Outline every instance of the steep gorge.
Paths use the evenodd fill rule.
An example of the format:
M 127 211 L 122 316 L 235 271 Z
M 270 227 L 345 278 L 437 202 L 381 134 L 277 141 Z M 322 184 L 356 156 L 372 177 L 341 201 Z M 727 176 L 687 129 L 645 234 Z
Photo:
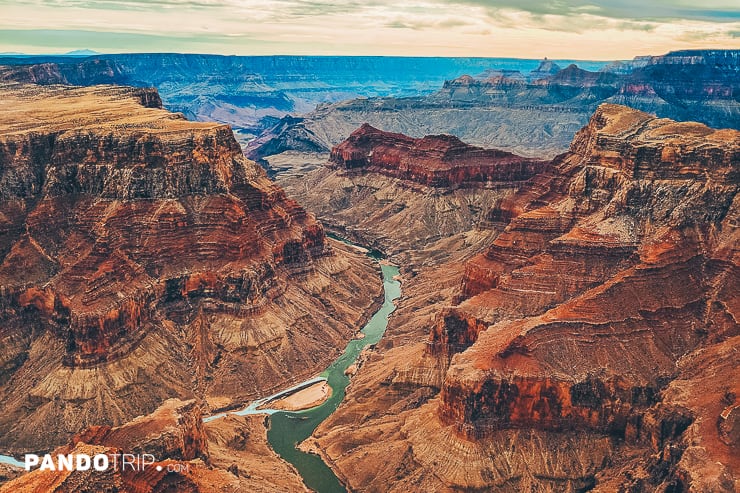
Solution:
M 254 164 L 244 159 L 228 127 L 192 123 L 160 109 L 158 95 L 150 90 L 3 85 L 0 103 L 0 334 L 4 343 L 0 359 L 1 433 L 4 450 L 68 450 L 109 452 L 152 446 L 159 456 L 192 464 L 192 474 L 97 477 L 30 474 L 7 486 L 60 484 L 71 492 L 86 480 L 97 486 L 176 487 L 208 492 L 220 487 L 302 489 L 295 472 L 267 449 L 259 419 L 228 417 L 223 423 L 202 425 L 199 412 L 226 408 L 322 369 L 358 326 L 380 290 L 376 271 L 364 258 L 325 237 L 322 227 L 292 199 L 298 198 L 337 231 L 382 248 L 402 263 L 408 285 L 387 333 L 375 350 L 364 352 L 344 403 L 316 432 L 310 444 L 353 490 L 642 491 L 732 491 L 738 488 L 738 309 L 738 205 L 740 132 L 679 123 L 616 105 L 601 105 L 564 154 L 549 162 L 469 146 L 448 135 L 416 139 L 363 126 L 332 152 L 329 162 L 305 176 L 282 178 L 289 198 Z M 253 467 L 274 472 L 275 477 L 254 476 Z

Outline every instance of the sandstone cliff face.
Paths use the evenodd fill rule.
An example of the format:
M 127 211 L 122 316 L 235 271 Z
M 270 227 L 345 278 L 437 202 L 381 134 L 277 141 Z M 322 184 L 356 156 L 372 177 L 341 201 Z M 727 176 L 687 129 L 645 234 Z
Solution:
M 168 397 L 197 398 L 223 405 L 243 400 L 320 369 L 358 326 L 380 288 L 375 270 L 362 257 L 330 248 L 319 223 L 266 178 L 259 166 L 245 160 L 228 126 L 194 123 L 162 110 L 154 91 L 111 87 L 9 86 L 2 87 L 3 103 L 0 112 L 0 332 L 7 342 L 0 353 L 0 394 L 2 398 L 0 445 L 7 450 L 46 449 L 90 424 L 115 425 L 152 410 Z
M 656 490 L 733 491 L 739 479 L 735 414 L 737 369 L 728 364 L 738 336 L 738 207 L 740 132 L 713 129 L 694 123 L 678 123 L 615 105 L 602 105 L 575 138 L 568 153 L 554 160 L 554 168 L 537 176 L 506 200 L 506 212 L 491 211 L 493 223 L 509 223 L 484 252 L 467 263 L 459 296 L 421 330 L 390 326 L 389 339 L 399 337 L 420 343 L 403 348 L 389 342 L 362 370 L 367 377 L 357 381 L 343 408 L 316 431 L 317 444 L 353 488 L 377 491 L 393 480 L 397 489 L 491 489 L 499 491 Z M 375 476 L 362 464 L 376 460 L 384 464 Z M 354 416 L 361 428 L 340 416 Z

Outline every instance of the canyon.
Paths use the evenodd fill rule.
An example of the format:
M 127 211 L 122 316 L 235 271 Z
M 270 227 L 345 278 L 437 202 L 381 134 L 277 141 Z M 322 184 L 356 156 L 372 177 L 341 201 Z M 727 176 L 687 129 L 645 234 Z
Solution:
M 155 90 L 107 86 L 80 87 L 5 84 L 0 89 L 0 333 L 4 342 L 0 356 L 0 448 L 7 454 L 51 449 L 88 426 L 120 426 L 139 415 L 151 413 L 168 398 L 195 399 L 204 412 L 229 408 L 317 373 L 339 354 L 382 298 L 380 271 L 366 256 L 326 237 L 320 223 L 267 178 L 262 168 L 245 159 L 229 127 L 213 123 L 194 123 L 164 110 Z
M 318 454 L 350 491 L 736 491 L 740 485 L 740 425 L 738 201 L 740 150 L 736 51 L 674 53 L 605 66 L 598 73 L 547 60 L 531 71 L 495 70 L 449 80 L 434 95 L 372 98 L 326 104 L 304 117 L 287 116 L 246 148 L 248 160 L 227 124 L 188 121 L 152 88 L 58 84 L 128 81 L 144 67 L 159 66 L 159 85 L 169 85 L 166 73 L 207 72 L 205 57 L 117 56 L 0 68 L 0 287 L 0 452 L 151 453 L 164 470 L 57 473 L 0 469 L 0 491 L 241 491 L 306 491 L 305 476 L 273 452 L 266 416 L 222 414 L 316 375 L 334 360 L 383 301 L 379 266 L 337 236 L 383 251 L 401 273 L 383 264 L 386 283 L 399 277 L 404 289 L 386 326 L 341 375 L 351 375 L 349 386 L 329 399 L 338 408 L 304 415 L 320 425 L 299 449 Z M 218 61 L 226 68 L 246 61 L 237 59 Z
M 366 357 L 339 410 L 323 422 L 304 446 L 318 452 L 352 491 L 447 491 L 470 490 L 519 491 L 735 491 L 740 481 L 736 411 L 738 407 L 738 273 L 738 207 L 740 131 L 715 130 L 698 123 L 671 121 L 619 105 L 603 104 L 574 138 L 569 150 L 503 197 L 469 235 L 488 239 L 487 247 L 462 249 L 406 273 L 411 282 L 377 350 Z M 364 177 L 375 185 L 389 179 L 380 159 L 357 143 L 357 134 L 332 151 L 332 160 L 321 173 L 340 173 L 338 164 L 375 168 Z M 415 182 L 412 174 L 396 179 L 428 201 L 430 186 Z M 354 209 L 355 225 L 367 220 L 368 208 L 361 204 Z M 404 158 L 385 157 L 403 170 Z M 415 218 L 415 222 L 434 221 L 438 216 Z M 350 203 L 343 212 L 349 219 L 353 207 Z
M 521 185 L 550 166 L 548 161 L 526 158 L 502 151 L 471 146 L 450 135 L 428 136 L 420 139 L 384 132 L 365 124 L 359 128 L 344 142 L 334 148 L 327 162 L 306 173 L 285 173 L 277 179 L 288 195 L 311 211 L 334 233 L 385 252 L 399 265 L 403 265 L 408 273 L 420 271 L 421 267 L 455 259 L 459 261 L 484 247 L 490 239 L 491 228 L 477 228 L 489 221 L 489 211 L 492 205 L 504 202 L 520 189 Z

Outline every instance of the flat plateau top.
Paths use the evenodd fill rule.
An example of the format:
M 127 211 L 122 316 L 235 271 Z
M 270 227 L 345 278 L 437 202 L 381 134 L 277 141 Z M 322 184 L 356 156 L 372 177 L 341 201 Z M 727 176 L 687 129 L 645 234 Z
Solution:
M 187 121 L 182 115 L 162 109 L 145 107 L 141 100 L 148 95 L 155 96 L 154 90 L 119 86 L 96 86 L 84 87 L 53 85 L 13 84 L 0 84 L 0 136 L 42 133 L 107 129 L 123 133 L 136 132 L 159 133 L 180 132 L 190 130 L 205 130 L 222 126 L 218 123 L 203 123 Z
M 601 121 L 598 133 L 630 140 L 637 144 L 662 143 L 669 141 L 675 141 L 681 143 L 684 147 L 715 145 L 728 145 L 735 146 L 740 145 L 740 132 L 733 129 L 715 129 L 698 122 L 679 122 L 664 118 L 659 118 L 644 112 L 620 105 L 606 103 L 599 106 L 593 118 Z

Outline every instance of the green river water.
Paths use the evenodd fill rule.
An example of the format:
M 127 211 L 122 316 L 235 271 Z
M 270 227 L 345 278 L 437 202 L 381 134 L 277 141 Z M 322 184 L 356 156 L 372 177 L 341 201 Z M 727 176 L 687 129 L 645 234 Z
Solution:
M 319 493 L 346 492 L 345 488 L 330 469 L 318 455 L 303 452 L 296 449 L 296 444 L 308 438 L 319 424 L 335 411 L 345 396 L 345 389 L 349 383 L 349 377 L 344 374 L 345 370 L 354 363 L 363 348 L 376 343 L 380 340 L 388 324 L 388 316 L 396 309 L 393 301 L 400 296 L 401 290 L 400 282 L 392 279 L 400 273 L 396 266 L 381 265 L 383 275 L 385 299 L 383 304 L 362 330 L 365 335 L 364 339 L 353 339 L 348 345 L 344 353 L 321 374 L 328 382 L 332 389 L 332 396 L 320 406 L 305 411 L 293 412 L 276 412 L 270 415 L 270 428 L 268 432 L 268 439 L 273 448 L 281 457 L 295 466 L 303 478 L 306 485 Z

